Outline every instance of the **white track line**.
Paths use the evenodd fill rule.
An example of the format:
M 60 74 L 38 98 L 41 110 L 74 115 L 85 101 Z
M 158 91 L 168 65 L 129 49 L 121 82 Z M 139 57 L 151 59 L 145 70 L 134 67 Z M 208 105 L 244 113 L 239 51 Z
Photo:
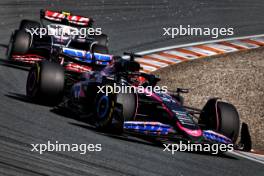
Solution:
M 218 53 L 211 51 L 207 50 L 194 47 L 185 47 L 187 48 L 183 48 L 194 52 L 205 56 L 209 56 L 218 55 Z
M 264 37 L 264 34 L 259 34 L 261 35 L 255 35 L 240 37 L 235 37 L 226 39 L 212 40 L 207 41 L 197 42 L 186 44 L 175 45 L 166 47 L 160 48 L 149 50 L 139 52 L 136 54 L 143 55 L 149 54 L 162 51 L 167 50 L 178 48 L 182 48 L 196 45 L 201 45 L 220 42 L 226 41 L 237 40 L 252 38 L 255 38 Z
M 230 43 L 238 46 L 243 47 L 247 49 L 252 49 L 257 48 L 260 46 L 253 44 L 244 42 L 236 40 L 234 41 L 230 41 Z
M 205 44 L 205 46 L 206 46 L 220 50 L 226 53 L 238 51 L 238 49 L 231 47 L 215 43 L 210 43 L 212 44 Z
M 158 54 L 152 54 L 148 56 L 152 57 L 162 60 L 168 61 L 174 63 L 178 63 L 182 61 L 183 60 L 181 60 L 174 58 L 170 57 L 172 58 L 162 56 Z
M 229 153 L 233 155 L 234 155 L 244 158 L 248 159 L 252 161 L 257 162 L 261 164 L 264 164 L 264 160 L 260 159 L 257 157 L 256 157 L 252 154 L 246 152 L 232 151 L 231 152 L 227 152 Z
M 179 56 L 186 59 L 191 60 L 199 58 L 200 57 L 195 55 L 184 53 L 179 51 L 175 51 L 169 50 L 171 51 L 165 51 L 162 53 L 166 53 L 171 55 L 175 55 L 175 57 Z
M 250 38 L 250 40 L 256 41 L 264 44 L 264 38 L 259 38 L 253 37 L 255 38 Z
M 162 62 L 154 61 L 150 61 L 149 59 L 139 58 L 134 59 L 139 62 L 147 63 L 148 64 L 149 63 L 155 66 L 160 67 L 166 67 L 170 65 Z

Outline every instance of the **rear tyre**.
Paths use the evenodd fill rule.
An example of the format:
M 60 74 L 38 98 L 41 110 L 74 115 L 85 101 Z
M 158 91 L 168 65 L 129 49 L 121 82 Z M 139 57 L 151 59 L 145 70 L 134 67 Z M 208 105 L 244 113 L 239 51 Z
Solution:
M 12 33 L 10 37 L 9 43 L 6 51 L 6 57 L 7 59 L 11 59 L 12 55 L 13 46 L 14 38 L 14 33 Z
M 98 45 L 101 45 L 105 47 L 108 47 L 108 36 L 104 34 L 100 34 L 102 35 L 95 35 L 94 38 L 95 42 L 96 41 Z
M 31 37 L 30 33 L 26 32 L 23 30 L 17 30 L 11 37 L 8 49 L 9 50 L 8 52 L 9 54 L 7 55 L 11 56 L 13 54 L 25 54 L 29 49 L 31 45 Z
M 27 30 L 25 29 L 31 30 L 31 28 L 35 28 L 33 29 L 38 28 L 42 27 L 41 26 L 39 22 L 30 20 L 25 20 L 25 19 L 21 21 L 20 24 L 19 29 L 22 30 Z
M 117 93 L 117 98 L 115 108 L 114 120 L 112 124 L 114 129 L 112 131 L 119 134 L 123 133 L 123 128 L 125 120 L 126 121 L 132 121 L 136 118 L 135 117 L 137 111 L 138 103 L 138 98 L 136 94 L 132 93 L 119 93 L 118 95 Z
M 61 101 L 63 96 L 64 84 L 64 69 L 60 65 L 46 61 L 37 64 L 33 67 L 30 69 L 27 80 L 27 87 L 26 85 L 27 96 L 36 101 L 41 103 L 54 105 Z
M 239 133 L 239 128 L 240 122 L 239 115 L 234 105 L 233 105 L 229 103 L 218 101 L 216 99 L 212 99 L 207 102 L 202 111 L 199 122 L 201 124 L 203 124 L 205 129 L 214 130 L 218 132 L 223 134 L 228 137 L 235 143 L 238 137 Z

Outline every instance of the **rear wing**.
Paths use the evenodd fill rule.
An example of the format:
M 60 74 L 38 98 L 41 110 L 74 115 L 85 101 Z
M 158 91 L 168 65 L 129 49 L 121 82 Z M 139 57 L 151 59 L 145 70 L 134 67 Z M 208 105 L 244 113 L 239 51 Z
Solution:
M 41 20 L 44 19 L 48 20 L 49 21 L 54 21 L 60 23 L 67 23 L 72 24 L 77 26 L 90 27 L 92 26 L 93 20 L 90 18 L 85 17 L 76 15 L 71 15 L 70 13 L 66 12 L 58 12 L 54 11 L 46 10 L 41 9 L 40 12 L 40 16 Z
M 73 57 L 75 60 L 90 64 L 95 63 L 93 64 L 105 66 L 109 64 L 113 59 L 113 55 L 97 53 L 91 53 L 90 51 L 80 50 L 69 48 L 64 47 L 62 50 L 62 53 L 70 57 Z

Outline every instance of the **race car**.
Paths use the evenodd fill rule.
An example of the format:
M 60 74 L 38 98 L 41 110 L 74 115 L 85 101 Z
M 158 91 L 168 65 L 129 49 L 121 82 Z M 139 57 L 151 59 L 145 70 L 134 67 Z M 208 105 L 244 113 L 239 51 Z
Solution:
M 148 88 L 155 87 L 160 79 L 154 75 L 140 72 L 140 64 L 133 59 L 141 56 L 130 53 L 125 53 L 130 59 L 123 59 L 115 56 L 114 63 L 111 68 L 107 75 L 104 70 L 109 70 L 107 66 L 98 72 L 90 73 L 74 83 L 69 90 L 65 90 L 65 77 L 63 67 L 55 63 L 49 62 L 42 62 L 33 67 L 29 73 L 27 81 L 27 94 L 32 100 L 53 103 L 55 98 L 60 103 L 55 107 L 69 110 L 85 118 L 90 118 L 94 125 L 99 129 L 110 129 L 121 133 L 138 134 L 146 137 L 158 139 L 161 141 L 165 140 L 176 141 L 190 141 L 194 143 L 231 144 L 235 143 L 238 137 L 240 121 L 238 113 L 234 105 L 221 101 L 217 98 L 213 98 L 208 101 L 201 110 L 186 106 L 182 100 L 181 93 L 188 93 L 187 89 L 178 88 L 176 91 L 163 92 L 165 91 L 150 92 Z M 117 85 L 121 86 L 129 86 L 137 90 L 143 87 L 143 91 L 127 92 L 114 92 L 98 91 L 103 87 L 113 87 Z
M 90 18 L 79 16 L 66 12 L 58 12 L 47 10 L 40 10 L 40 22 L 29 20 L 22 20 L 20 23 L 19 29 L 15 30 L 11 36 L 6 55 L 9 60 L 22 63 L 28 63 L 32 64 L 44 60 L 51 60 L 65 66 L 70 71 L 79 72 L 79 73 L 87 71 L 91 69 L 85 63 L 91 59 L 91 52 L 95 53 L 108 54 L 108 37 L 104 34 L 96 35 L 95 31 L 93 35 L 87 35 L 92 27 L 93 20 Z M 92 45 L 98 45 L 93 47 L 95 51 L 91 51 Z

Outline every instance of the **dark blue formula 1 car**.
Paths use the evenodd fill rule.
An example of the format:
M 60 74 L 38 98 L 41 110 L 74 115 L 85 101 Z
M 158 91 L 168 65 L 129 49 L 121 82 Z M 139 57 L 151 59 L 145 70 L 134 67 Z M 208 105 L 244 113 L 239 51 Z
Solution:
M 184 106 L 182 99 L 181 93 L 187 93 L 188 90 L 179 88 L 174 92 L 167 92 L 159 91 L 150 93 L 148 89 L 155 86 L 159 80 L 155 75 L 140 72 L 140 64 L 133 60 L 138 55 L 128 54 L 131 60 L 126 60 L 116 57 L 114 64 L 109 67 L 113 69 L 105 75 L 106 67 L 102 70 L 96 71 L 81 78 L 70 86 L 72 87 L 65 91 L 65 77 L 63 67 L 50 62 L 43 62 L 32 68 L 29 74 L 27 84 L 27 94 L 32 98 L 39 101 L 44 99 L 52 103 L 55 97 L 60 102 L 60 106 L 66 107 L 84 117 L 91 118 L 97 128 L 104 129 L 116 129 L 120 132 L 124 132 L 141 135 L 151 138 L 164 139 L 175 141 L 181 140 L 190 141 L 196 143 L 206 143 L 229 144 L 235 143 L 237 139 L 239 131 L 239 116 L 235 107 L 231 104 L 219 100 L 215 98 L 209 100 L 201 110 L 194 108 Z M 129 86 L 137 90 L 141 86 L 145 88 L 140 91 L 121 93 L 114 92 L 108 93 L 98 90 L 102 87 L 111 87 L 118 86 Z

